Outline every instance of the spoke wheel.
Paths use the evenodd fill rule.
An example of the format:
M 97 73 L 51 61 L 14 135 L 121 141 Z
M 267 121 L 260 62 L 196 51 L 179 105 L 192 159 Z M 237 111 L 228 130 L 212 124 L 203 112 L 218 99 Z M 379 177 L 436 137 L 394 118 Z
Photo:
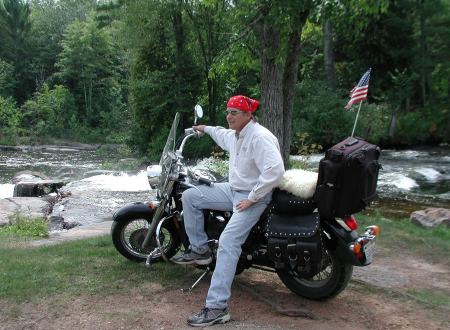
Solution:
M 148 231 L 150 224 L 148 220 L 140 218 L 131 218 L 121 222 L 114 222 L 112 228 L 112 235 L 113 243 L 117 250 L 128 259 L 140 262 L 145 261 L 148 255 L 158 247 L 156 240 L 156 235 L 153 236 L 148 247 L 142 249 L 142 244 L 144 241 Z M 163 247 L 165 253 L 168 258 L 172 257 L 177 251 L 180 245 L 180 241 L 174 226 L 170 223 L 166 223 L 161 227 L 160 242 Z M 158 261 L 162 259 L 161 254 L 157 251 L 151 261 Z
M 352 274 L 353 266 L 344 263 L 335 255 L 334 251 L 324 249 L 320 268 L 318 273 L 309 278 L 302 277 L 294 271 L 283 270 L 277 270 L 277 273 L 282 282 L 293 292 L 300 296 L 311 299 L 325 299 L 336 295 L 346 288 Z

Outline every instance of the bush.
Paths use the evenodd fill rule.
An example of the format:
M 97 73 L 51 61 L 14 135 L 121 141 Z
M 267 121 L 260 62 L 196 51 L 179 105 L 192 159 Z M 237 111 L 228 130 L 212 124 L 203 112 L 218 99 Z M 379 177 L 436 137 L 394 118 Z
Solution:
M 301 142 L 307 145 L 311 145 L 318 144 L 326 148 L 337 143 L 346 137 L 351 135 L 359 106 L 358 104 L 354 105 L 351 111 L 348 111 L 344 108 L 349 98 L 342 99 L 335 93 L 328 89 L 323 81 L 304 81 L 297 85 L 296 106 L 294 110 L 293 131 L 293 136 L 294 148 L 296 139 L 306 133 L 307 137 Z M 354 135 L 361 137 L 373 143 L 377 144 L 384 140 L 388 130 L 390 118 L 389 114 L 391 110 L 385 105 L 368 104 L 366 100 L 362 106 L 360 112 Z M 294 153 L 298 148 L 296 146 Z
M 445 141 L 448 133 L 447 131 L 447 127 L 449 120 L 449 114 L 448 110 L 434 111 L 429 108 L 425 108 L 423 111 L 406 113 L 399 115 L 397 128 L 395 138 L 399 143 L 406 144 L 414 144 Z
M 345 100 L 339 98 L 337 94 L 329 90 L 323 81 L 303 81 L 297 85 L 296 101 L 293 116 L 293 134 L 308 133 L 309 137 L 306 143 L 309 144 L 316 143 L 326 147 L 336 143 L 351 134 L 352 124 L 354 116 L 349 112 L 344 110 Z
M 68 135 L 66 130 L 75 128 L 68 125 L 76 125 L 76 120 L 74 121 L 76 111 L 74 98 L 66 87 L 57 85 L 51 90 L 46 83 L 44 84 L 40 91 L 36 92 L 32 100 L 29 100 L 21 107 L 24 114 L 23 126 L 28 128 L 37 136 L 43 136 L 62 137 Z
M 15 101 L 10 97 L 6 98 L 0 97 L 0 140 L 4 142 L 1 143 L 9 143 L 13 144 L 15 139 L 20 132 L 20 124 L 22 117 L 20 112 L 16 105 Z
M 13 236 L 28 237 L 48 237 L 48 225 L 45 219 L 41 218 L 33 218 L 27 217 L 19 214 L 15 214 L 11 219 L 12 225 L 0 228 L 0 234 Z
M 0 58 L 0 96 L 4 96 L 5 97 L 10 96 L 13 94 L 14 88 L 17 82 L 15 79 L 14 74 L 14 66 L 11 64 L 5 61 Z
M 375 104 L 368 104 L 365 102 L 362 106 L 360 112 L 354 135 L 363 138 L 368 141 L 375 144 L 380 144 L 380 142 L 387 140 L 387 136 L 389 128 L 391 117 L 391 109 L 387 105 L 383 104 L 379 105 Z M 354 105 L 354 115 L 356 118 L 357 109 Z M 353 128 L 354 121 L 351 127 Z

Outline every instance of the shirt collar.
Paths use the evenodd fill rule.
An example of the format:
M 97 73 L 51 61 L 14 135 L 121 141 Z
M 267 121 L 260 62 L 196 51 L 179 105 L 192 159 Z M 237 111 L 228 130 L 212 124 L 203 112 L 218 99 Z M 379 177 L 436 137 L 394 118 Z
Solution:
M 236 132 L 236 136 L 237 138 L 241 137 L 243 138 L 248 131 L 250 131 L 255 124 L 255 122 L 252 118 L 240 132 L 238 135 Z

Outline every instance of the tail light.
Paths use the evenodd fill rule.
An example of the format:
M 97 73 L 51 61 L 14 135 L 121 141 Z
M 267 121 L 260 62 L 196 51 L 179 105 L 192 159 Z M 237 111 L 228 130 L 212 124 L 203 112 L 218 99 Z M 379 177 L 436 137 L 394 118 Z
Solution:
M 354 216 L 348 216 L 343 219 L 344 220 L 338 219 L 337 218 L 337 222 L 345 229 L 349 231 L 353 231 L 358 229 L 358 224 Z

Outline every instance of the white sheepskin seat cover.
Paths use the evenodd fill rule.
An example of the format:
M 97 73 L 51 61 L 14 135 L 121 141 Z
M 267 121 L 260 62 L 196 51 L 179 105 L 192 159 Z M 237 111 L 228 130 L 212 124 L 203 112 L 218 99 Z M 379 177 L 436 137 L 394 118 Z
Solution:
M 278 187 L 283 190 L 287 191 L 297 196 L 305 199 L 313 197 L 315 191 L 317 182 L 318 174 L 314 172 L 298 169 L 292 169 L 287 171 L 286 171 Z

